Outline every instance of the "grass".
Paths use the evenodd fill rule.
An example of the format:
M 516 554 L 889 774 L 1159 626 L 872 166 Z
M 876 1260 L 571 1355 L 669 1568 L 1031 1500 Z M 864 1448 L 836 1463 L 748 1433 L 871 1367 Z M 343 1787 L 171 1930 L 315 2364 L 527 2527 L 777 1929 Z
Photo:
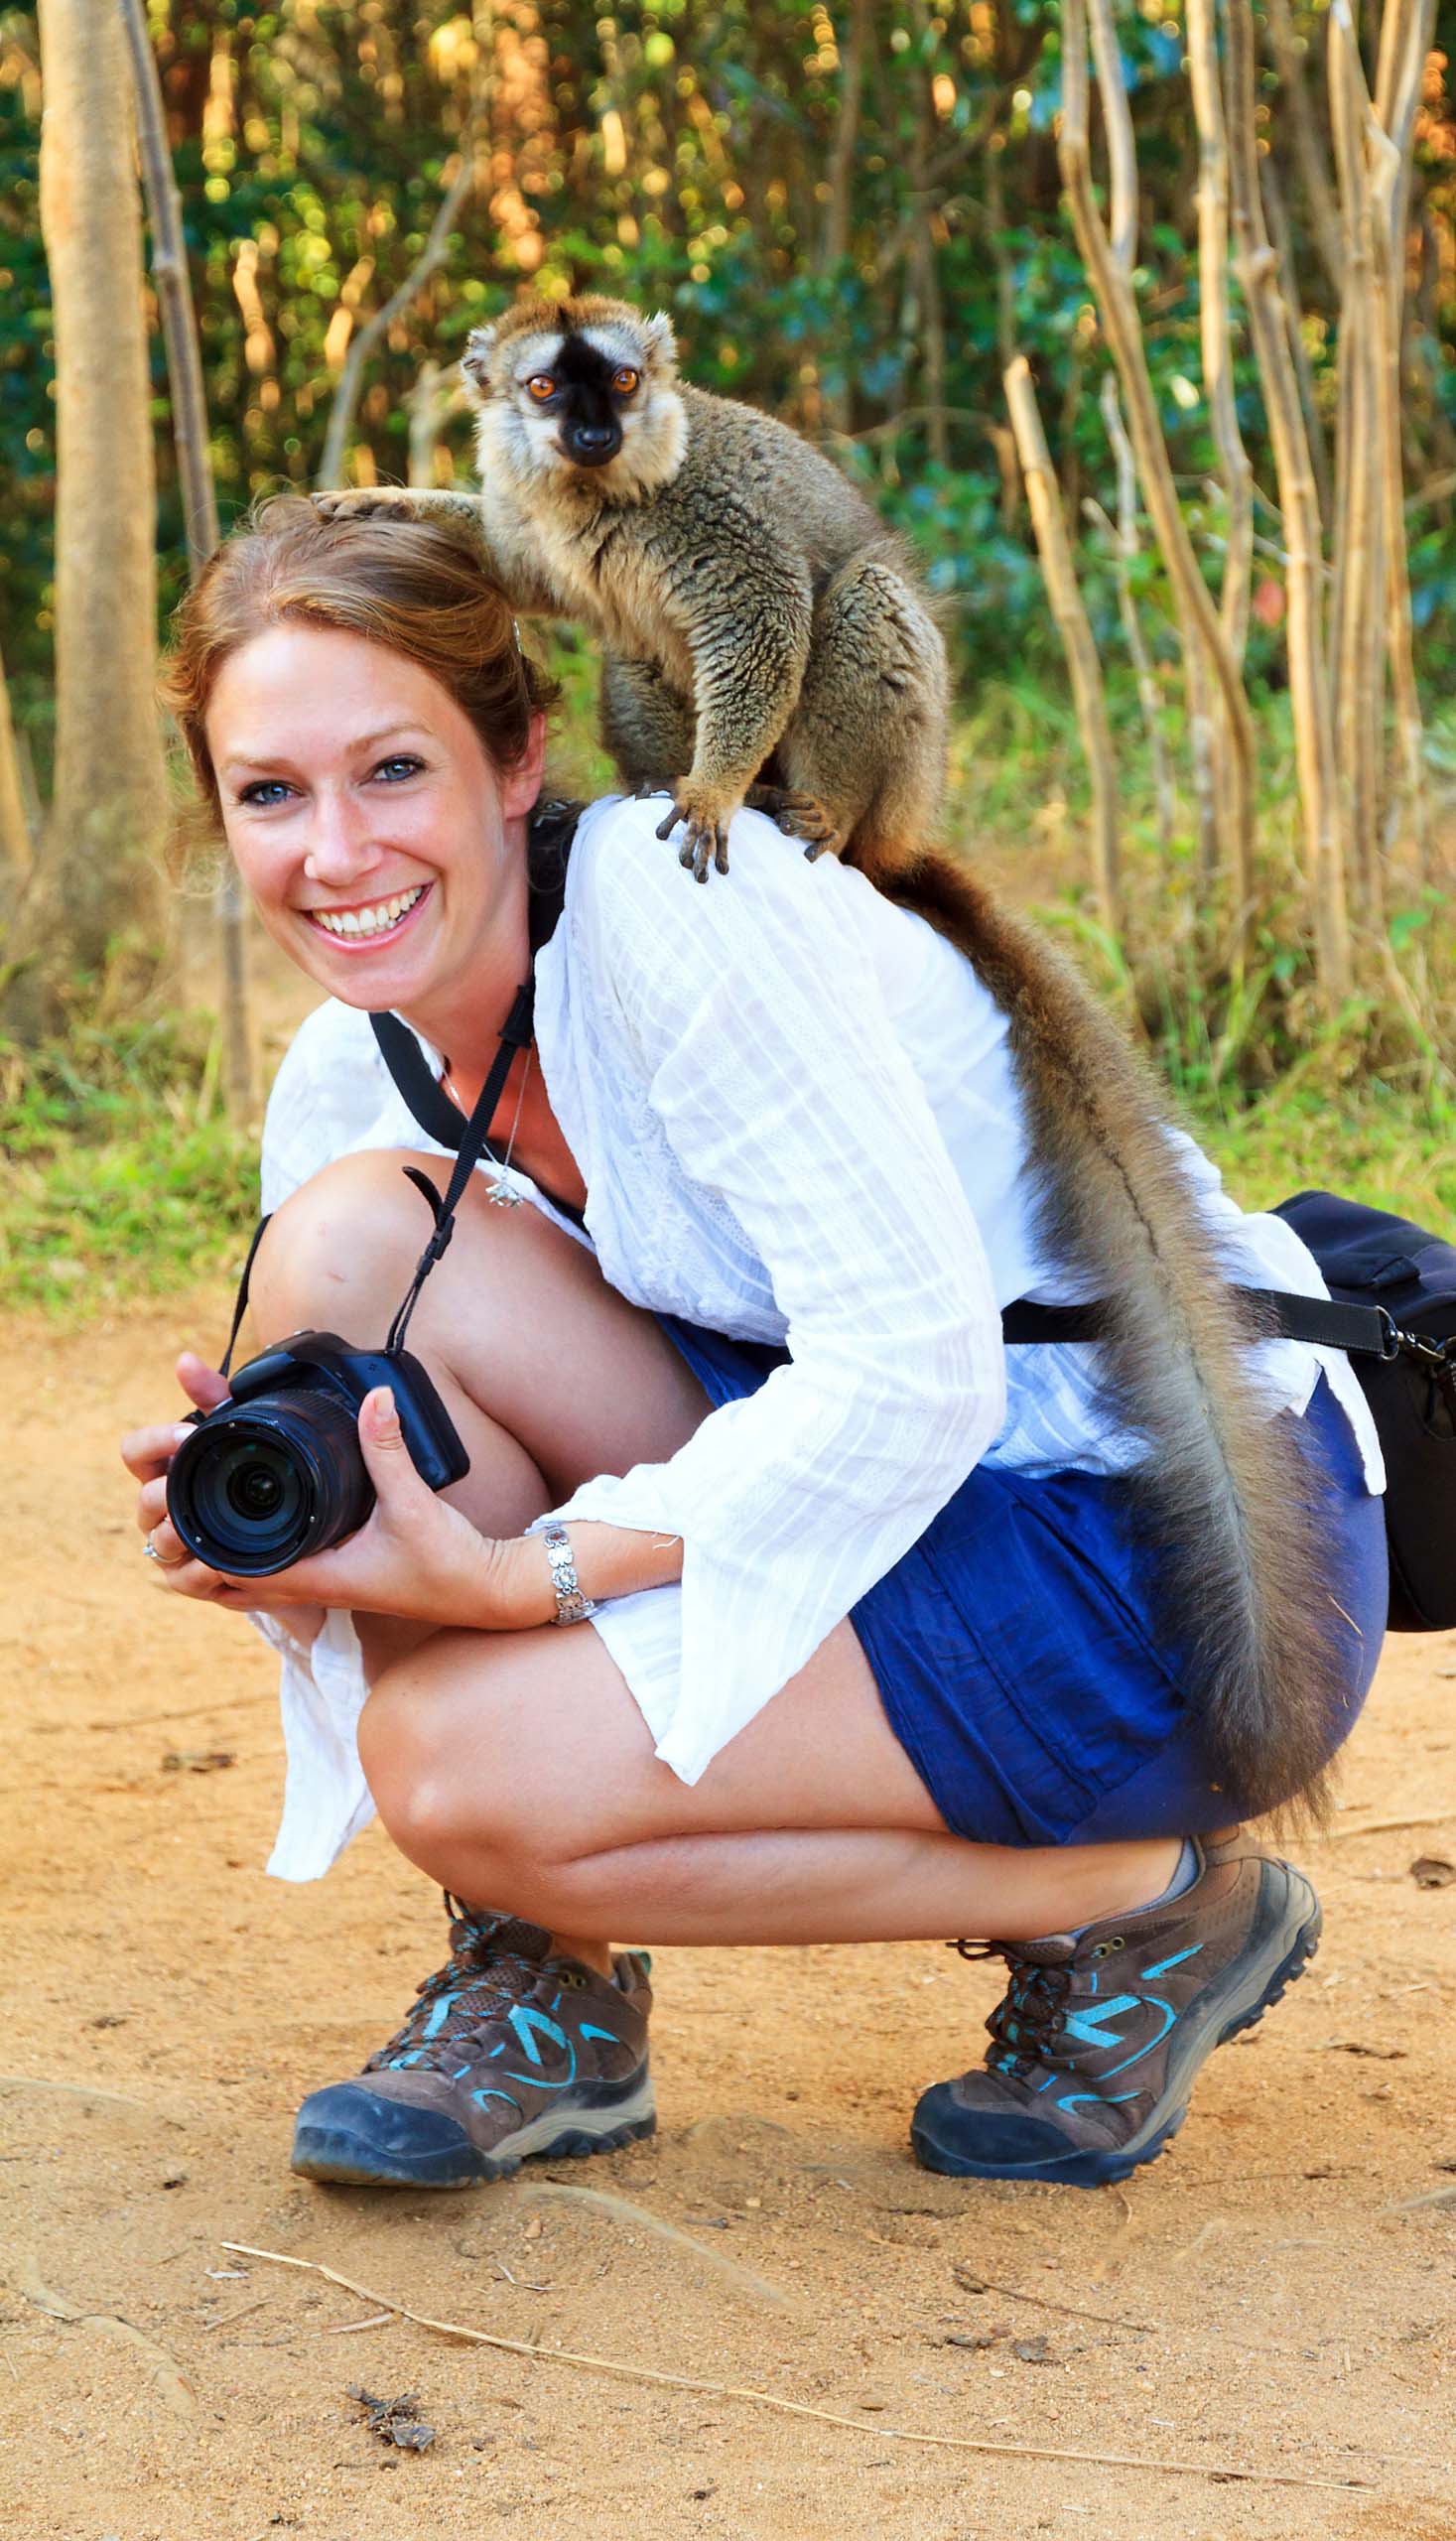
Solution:
M 0 1040 L 0 1149 L 6 1166 L 0 1189 L 0 1304 L 57 1310 L 76 1321 L 93 1309 L 145 1294 L 165 1294 L 237 1263 L 257 1213 L 256 1140 L 230 1128 L 218 1114 L 216 1040 L 207 1017 L 165 1015 L 123 1026 L 78 1028 L 64 1042 L 28 1053 Z
M 1266 1208 L 1297 1191 L 1312 1187 L 1331 1190 L 1406 1217 L 1456 1242 L 1456 1114 L 1423 1115 L 1377 1087 L 1353 1090 L 1337 1103 L 1313 1093 L 1259 1100 L 1236 1115 L 1193 1120 L 1202 1143 L 1220 1167 L 1229 1190 L 1245 1209 Z

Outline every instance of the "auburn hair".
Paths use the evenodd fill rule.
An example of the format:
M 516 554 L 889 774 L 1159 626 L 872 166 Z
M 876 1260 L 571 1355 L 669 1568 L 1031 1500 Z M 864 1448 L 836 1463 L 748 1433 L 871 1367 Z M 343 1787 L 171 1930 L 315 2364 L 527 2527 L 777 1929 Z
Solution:
M 470 722 L 493 767 L 501 773 L 517 764 L 527 749 L 533 719 L 555 703 L 559 688 L 521 648 L 511 608 L 464 538 L 433 523 L 384 515 L 324 517 L 303 497 L 286 494 L 265 498 L 217 549 L 176 612 L 160 690 L 188 748 L 208 829 L 220 828 L 219 794 L 204 724 L 218 676 L 229 657 L 272 626 L 291 621 L 355 634 L 414 663 L 437 681 Z

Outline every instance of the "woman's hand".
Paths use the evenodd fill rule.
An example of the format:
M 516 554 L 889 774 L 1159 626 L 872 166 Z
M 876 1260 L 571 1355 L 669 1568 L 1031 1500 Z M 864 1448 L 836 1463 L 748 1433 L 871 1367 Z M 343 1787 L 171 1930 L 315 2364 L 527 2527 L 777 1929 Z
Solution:
M 422 1480 L 408 1452 L 388 1389 L 375 1389 L 360 1407 L 359 1445 L 376 1494 L 376 1506 L 363 1527 L 339 1545 L 265 1578 L 250 1580 L 219 1574 L 189 1555 L 166 1516 L 166 1470 L 189 1424 L 139 1430 L 123 1441 L 123 1459 L 141 1484 L 137 1523 L 158 1556 L 158 1580 L 168 1591 L 239 1611 L 341 1608 L 478 1629 L 517 1629 L 553 1619 L 554 1597 L 545 1550 L 533 1538 L 488 1539 Z M 206 1409 L 225 1398 L 226 1382 L 190 1354 L 179 1362 L 179 1378 L 195 1403 Z
M 176 1421 L 139 1428 L 127 1434 L 121 1442 L 122 1460 L 139 1485 L 135 1520 L 145 1541 L 157 1555 L 156 1582 L 174 1593 L 234 1607 L 238 1611 L 271 1606 L 271 1581 L 259 1581 L 245 1597 L 188 1554 L 167 1518 L 167 1476 L 173 1456 L 192 1432 L 192 1422 Z M 177 1362 L 177 1375 L 185 1395 L 203 1412 L 214 1408 L 228 1397 L 228 1381 L 196 1354 L 185 1351 Z M 322 1613 L 315 1614 L 314 1630 L 322 1620 Z

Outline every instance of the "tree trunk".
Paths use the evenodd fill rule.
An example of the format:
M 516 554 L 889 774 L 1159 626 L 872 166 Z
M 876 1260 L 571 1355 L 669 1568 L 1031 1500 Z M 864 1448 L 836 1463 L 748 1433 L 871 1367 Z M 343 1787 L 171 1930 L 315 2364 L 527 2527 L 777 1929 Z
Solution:
M 317 480 L 320 489 L 332 489 L 341 483 L 346 452 L 368 358 L 396 319 L 409 309 L 449 254 L 454 224 L 476 180 L 475 150 L 478 133 L 478 110 L 462 133 L 453 175 L 440 203 L 421 252 L 393 294 L 352 335 L 330 413 Z
M 1293 26 L 1288 0 L 1268 0 L 1267 30 L 1292 134 L 1294 151 L 1311 230 L 1332 289 L 1338 297 L 1343 285 L 1344 257 L 1341 222 L 1323 139 L 1319 131 L 1305 71 L 1305 58 Z
M 1353 885 L 1361 915 L 1373 928 L 1383 924 L 1382 821 L 1385 801 L 1386 588 L 1380 380 L 1383 323 L 1377 268 L 1377 221 L 1362 110 L 1364 79 L 1356 29 L 1347 9 L 1331 12 L 1329 51 L 1331 113 L 1344 232 L 1345 266 L 1339 336 L 1340 512 L 1335 535 L 1337 578 L 1333 632 L 1334 704 L 1341 778 L 1349 808 Z
M 1254 735 L 1248 704 L 1221 621 L 1204 583 L 1183 517 L 1147 364 L 1136 302 L 1126 273 L 1118 259 L 1094 192 L 1090 156 L 1087 0 L 1066 0 L 1063 14 L 1062 120 L 1057 153 L 1075 230 L 1105 334 L 1113 352 L 1147 511 L 1175 598 L 1193 724 L 1201 722 L 1211 692 L 1222 701 L 1229 745 L 1219 787 L 1219 829 L 1228 844 L 1224 862 L 1232 887 L 1234 951 L 1242 956 L 1254 905 Z M 1104 113 L 1125 113 L 1125 96 L 1115 42 L 1100 49 L 1110 86 Z M 1093 11 L 1106 19 L 1106 0 L 1090 0 Z
M 1322 528 L 1334 518 L 1334 496 L 1327 442 L 1318 404 L 1313 368 L 1300 324 L 1301 305 L 1293 243 L 1280 179 L 1271 153 L 1259 160 L 1260 191 L 1268 235 L 1277 260 L 1280 293 L 1284 303 L 1290 356 L 1293 363 L 1315 480 Z
M 126 939 L 141 976 L 155 976 L 165 905 L 159 869 L 151 861 L 167 818 L 165 778 L 154 693 L 156 649 L 155 489 L 142 289 L 141 229 L 127 61 L 119 14 L 79 0 L 41 0 L 39 17 L 45 101 L 41 147 L 41 216 L 53 290 L 57 379 L 57 754 L 52 809 L 43 856 L 5 946 L 7 1019 L 24 1034 L 59 1028 L 66 1011 L 65 986 L 78 973 L 98 974 L 117 941 Z
M 865 60 L 874 38 L 868 0 L 851 0 L 848 24 L 841 52 L 840 100 L 834 138 L 826 169 L 827 196 L 820 251 L 820 277 L 826 283 L 834 282 L 850 252 L 853 182 L 859 139 Z M 825 395 L 824 414 L 828 428 L 847 435 L 853 421 L 853 399 L 847 375 Z
M 0 891 L 23 884 L 32 868 L 32 843 L 22 774 L 3 664 L 0 662 Z
M 840 50 L 840 96 L 835 132 L 827 162 L 825 212 L 820 251 L 820 277 L 832 280 L 848 256 L 850 244 L 852 186 L 859 136 L 865 57 L 873 38 L 869 0 L 851 0 L 845 34 Z
M 1330 1010 L 1350 992 L 1352 969 L 1346 885 L 1346 833 L 1337 770 L 1336 730 L 1323 639 L 1321 523 L 1317 489 L 1290 345 L 1298 318 L 1282 301 L 1278 261 L 1267 235 L 1259 178 L 1256 108 L 1254 18 L 1250 0 L 1229 0 L 1231 172 L 1238 270 L 1246 301 L 1274 455 L 1287 555 L 1288 670 L 1305 848 L 1305 868 L 1313 914 L 1320 991 Z
M 1005 373 L 1004 386 L 1048 595 L 1068 663 L 1093 797 L 1093 868 L 1100 914 L 1109 936 L 1120 946 L 1123 939 L 1123 914 L 1119 861 L 1118 787 L 1116 763 L 1097 647 L 1080 594 L 1057 483 L 1025 357 L 1017 355 Z
M 217 545 L 219 533 L 199 335 L 186 253 L 181 201 L 167 144 L 162 93 L 142 0 L 120 0 L 132 67 L 142 170 L 151 230 L 152 266 L 166 347 L 173 431 L 184 506 L 190 577 L 195 582 Z M 247 958 L 247 897 L 228 858 L 216 896 L 222 983 L 223 1073 L 228 1113 L 234 1121 L 248 1121 L 254 1110 L 253 1045 L 248 1006 Z
M 1115 561 L 1120 615 L 1133 668 L 1152 774 L 1160 846 L 1165 856 L 1170 848 L 1176 815 L 1170 766 L 1161 728 L 1161 704 L 1132 586 L 1132 567 L 1138 557 L 1137 494 L 1134 457 L 1122 414 L 1115 373 L 1105 374 L 1100 402 L 1116 464 L 1118 492 L 1116 526 L 1108 519 L 1107 532 Z
M 1201 345 L 1205 389 L 1228 509 L 1227 544 L 1221 598 L 1222 622 L 1235 662 L 1243 667 L 1251 600 L 1254 525 L 1253 470 L 1241 437 L 1235 401 L 1233 349 L 1228 293 L 1229 223 L 1229 157 L 1212 0 L 1188 0 L 1186 24 L 1191 84 L 1199 142 L 1199 179 L 1196 201 L 1199 249 Z
M 1396 733 L 1395 826 L 1405 830 L 1416 883 L 1427 876 L 1423 726 L 1415 673 L 1402 459 L 1400 384 L 1413 136 L 1427 57 L 1434 32 L 1435 0 L 1415 0 L 1405 15 L 1390 7 L 1382 25 L 1379 88 L 1373 113 L 1365 100 L 1371 150 L 1377 153 L 1377 278 L 1382 337 L 1379 382 L 1389 648 Z

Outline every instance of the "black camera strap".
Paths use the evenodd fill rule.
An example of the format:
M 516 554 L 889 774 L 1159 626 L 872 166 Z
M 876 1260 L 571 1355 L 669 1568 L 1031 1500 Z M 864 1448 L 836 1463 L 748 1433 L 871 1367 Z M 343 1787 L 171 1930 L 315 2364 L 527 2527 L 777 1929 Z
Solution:
M 263 1236 L 272 1219 L 270 1213 L 261 1218 L 251 1240 L 238 1285 L 227 1343 L 219 1364 L 219 1374 L 226 1379 L 230 1376 L 231 1362 L 242 1322 L 248 1303 L 251 1271 Z
M 477 1100 L 462 1130 L 459 1114 L 435 1080 L 412 1032 L 393 1015 L 371 1014 L 373 1031 L 397 1084 L 405 1091 L 394 1062 L 400 1054 L 398 1035 L 406 1041 L 439 1102 L 452 1117 L 437 1128 L 418 1111 L 410 1093 L 419 1090 L 417 1080 L 406 1094 L 412 1113 L 441 1144 L 457 1144 L 456 1156 L 443 1198 L 423 1169 L 407 1166 L 404 1173 L 428 1201 L 435 1219 L 435 1230 L 417 1265 L 409 1287 L 391 1324 L 385 1345 L 388 1352 L 400 1349 L 425 1279 L 449 1247 L 454 1231 L 455 1217 L 475 1166 L 490 1149 L 488 1132 L 517 1052 L 530 1047 L 533 1029 L 534 980 L 529 978 L 518 990 L 501 1031 L 497 1051 Z

